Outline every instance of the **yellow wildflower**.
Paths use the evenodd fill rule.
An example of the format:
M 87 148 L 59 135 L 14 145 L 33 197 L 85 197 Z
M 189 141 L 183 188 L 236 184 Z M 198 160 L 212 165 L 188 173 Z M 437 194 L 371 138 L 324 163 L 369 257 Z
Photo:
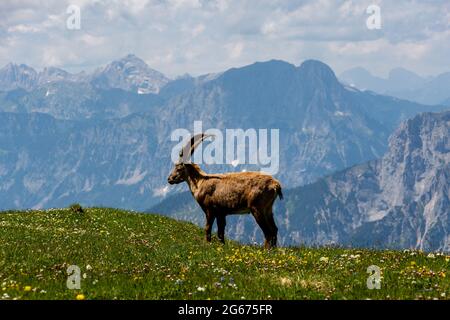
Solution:
M 321 262 L 328 263 L 329 262 L 329 258 L 324 256 L 320 258 L 319 261 Z

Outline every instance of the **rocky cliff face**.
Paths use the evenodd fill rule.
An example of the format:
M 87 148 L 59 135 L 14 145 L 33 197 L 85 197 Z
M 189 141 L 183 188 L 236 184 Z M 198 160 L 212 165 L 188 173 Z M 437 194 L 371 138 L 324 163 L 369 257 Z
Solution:
M 336 244 L 350 246 L 409 248 L 450 251 L 450 139 L 450 112 L 441 113 L 425 113 L 404 122 L 389 139 L 389 150 L 381 159 L 368 162 L 345 170 L 306 186 L 285 191 L 285 201 L 277 201 L 275 212 L 280 231 L 281 243 L 286 245 L 299 244 Z M 183 219 L 203 224 L 203 215 L 189 194 L 184 194 L 178 203 L 168 200 L 152 209 Z M 231 237 L 248 242 L 261 240 L 261 234 L 250 216 L 231 217 L 228 232 Z
M 0 117 L 0 184 L 2 209 L 13 208 L 34 208 L 66 206 L 70 203 L 79 202 L 83 204 L 143 209 L 152 203 L 155 181 L 161 181 L 168 170 L 161 164 L 156 171 L 153 161 L 159 161 L 156 152 L 158 145 L 155 133 L 152 128 L 156 126 L 151 118 L 143 118 L 137 115 L 118 120 L 91 120 L 82 122 L 58 120 L 43 114 L 25 114 L 3 113 Z

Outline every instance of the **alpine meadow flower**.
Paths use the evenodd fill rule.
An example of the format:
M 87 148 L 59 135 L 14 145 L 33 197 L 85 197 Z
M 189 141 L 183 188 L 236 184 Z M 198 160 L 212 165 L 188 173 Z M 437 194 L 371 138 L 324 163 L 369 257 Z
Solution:
M 319 261 L 321 262 L 328 263 L 329 262 L 329 258 L 328 257 L 324 257 L 324 256 L 320 258 Z

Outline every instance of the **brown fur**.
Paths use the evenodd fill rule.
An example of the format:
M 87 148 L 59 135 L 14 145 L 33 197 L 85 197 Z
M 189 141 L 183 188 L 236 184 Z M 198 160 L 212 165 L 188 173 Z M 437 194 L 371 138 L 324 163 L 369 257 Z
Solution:
M 229 174 L 208 174 L 202 171 L 197 164 L 189 163 L 178 163 L 173 170 L 168 179 L 169 184 L 179 183 L 186 181 L 194 197 L 206 215 L 206 224 L 205 229 L 207 241 L 211 241 L 211 230 L 215 219 L 217 219 L 218 231 L 218 237 L 221 242 L 225 242 L 224 233 L 226 222 L 226 215 L 244 213 L 251 213 L 262 230 L 265 237 L 265 247 L 268 248 L 276 246 L 278 229 L 274 221 L 272 209 L 273 203 L 278 195 L 282 199 L 281 187 L 280 183 L 275 179 L 269 175 L 257 172 L 227 173 Z

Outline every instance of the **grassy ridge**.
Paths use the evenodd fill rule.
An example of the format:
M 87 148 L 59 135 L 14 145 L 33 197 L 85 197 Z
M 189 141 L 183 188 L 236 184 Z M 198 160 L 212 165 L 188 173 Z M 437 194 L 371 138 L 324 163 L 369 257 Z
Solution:
M 211 244 L 204 243 L 203 230 L 191 224 L 179 222 L 157 215 L 140 214 L 113 209 L 91 208 L 80 214 L 67 209 L 42 211 L 8 212 L 0 213 L 0 299 L 223 299 L 401 299 L 448 299 L 450 295 L 450 257 L 438 254 L 430 255 L 421 252 L 380 251 L 331 248 L 281 248 L 268 252 L 259 247 L 243 246 L 230 241 L 224 247 L 216 241 Z M 382 271 L 381 290 L 369 290 L 366 285 L 368 275 L 367 267 L 371 265 L 378 265 Z M 68 265 L 76 265 L 80 267 L 82 275 L 80 290 L 69 290 L 66 286 Z

